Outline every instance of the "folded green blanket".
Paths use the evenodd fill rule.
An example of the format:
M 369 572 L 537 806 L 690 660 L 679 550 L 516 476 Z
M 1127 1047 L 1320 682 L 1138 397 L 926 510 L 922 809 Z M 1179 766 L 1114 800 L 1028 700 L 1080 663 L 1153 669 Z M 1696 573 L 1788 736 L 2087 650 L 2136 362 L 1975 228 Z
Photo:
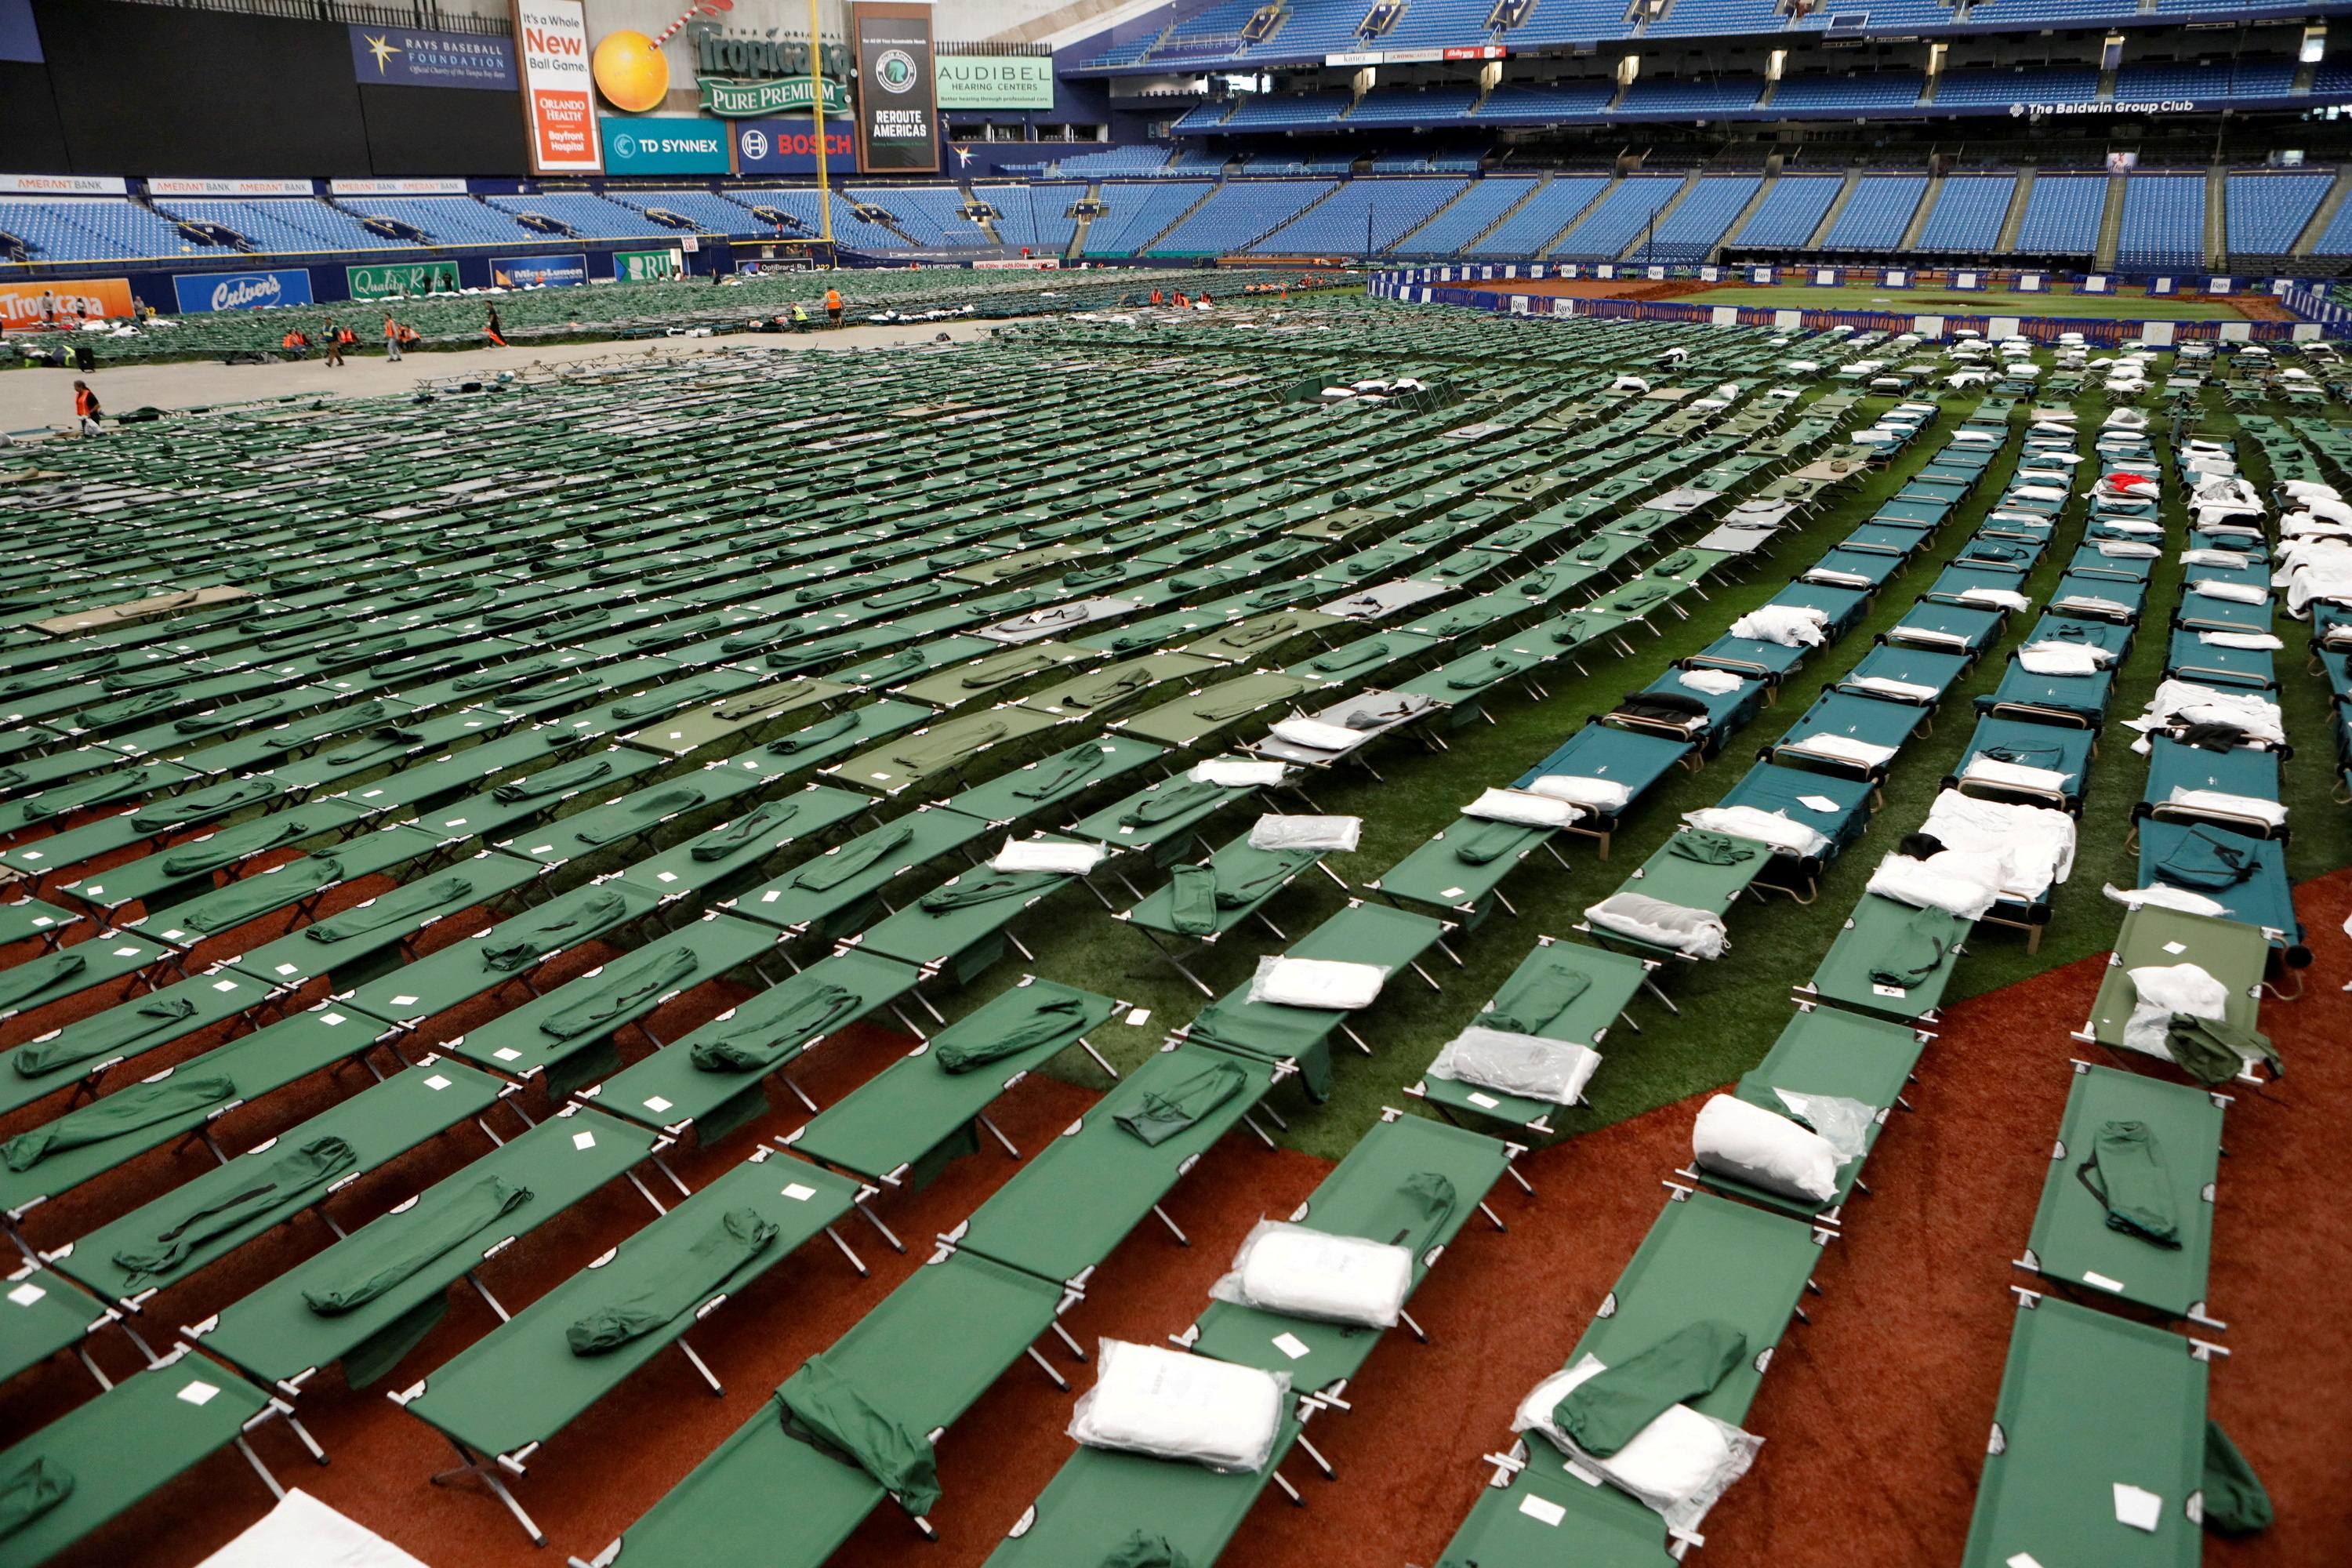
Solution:
M 47 954 L 0 973 L 0 1010 L 25 1005 L 42 993 L 72 981 L 89 968 L 86 956 L 71 949 Z
M 164 854 L 160 863 L 167 876 L 195 877 L 303 837 L 315 830 L 306 814 L 298 811 L 270 816 L 217 833 L 207 838 Z
M 555 703 L 591 694 L 604 689 L 604 680 L 598 675 L 583 673 L 573 675 L 516 693 L 503 700 L 506 705 L 516 708 L 529 708 Z
M 475 884 L 468 877 L 455 875 L 404 886 L 369 904 L 351 909 L 305 928 L 306 938 L 323 943 L 334 943 L 392 925 L 409 922 L 428 911 L 449 905 L 473 893 Z
M 2208 892 L 2224 891 L 2251 879 L 2261 868 L 2259 853 L 2249 844 L 2226 834 L 2219 835 L 2193 827 L 2157 862 L 2156 871 L 2162 879 L 2182 888 Z
M 1495 995 L 1491 1009 L 1474 1020 L 1481 1027 L 1535 1036 L 1591 987 L 1591 975 L 1561 958 L 1520 970 Z
M 2091 1153 L 2076 1169 L 2077 1179 L 2105 1208 L 2107 1227 L 2160 1247 L 2176 1249 L 2181 1246 L 2172 1184 L 2159 1144 L 2147 1124 L 2137 1121 L 2108 1121 L 2094 1134 Z
M 172 726 L 175 734 L 194 738 L 250 724 L 278 711 L 288 705 L 289 698 L 279 695 L 268 695 L 222 708 L 214 709 L 177 720 Z
M 610 820 L 574 828 L 572 837 L 579 843 L 593 846 L 622 840 L 644 830 L 646 826 L 698 805 L 707 798 L 706 792 L 697 784 L 682 784 L 629 803 L 625 815 L 617 814 Z
M 933 1448 L 925 1436 L 875 1404 L 866 1394 L 835 1370 L 821 1353 L 813 1355 L 775 1393 L 784 1431 L 834 1458 L 864 1471 L 887 1489 L 909 1516 L 922 1518 L 939 1504 L 940 1497 Z
M 1220 1062 L 1204 1069 L 1163 1093 L 1147 1089 L 1139 1105 L 1114 1114 L 1116 1124 L 1146 1144 L 1155 1146 L 1184 1131 L 1244 1089 L 1249 1077 L 1239 1065 Z
M 177 705 L 182 700 L 174 691 L 166 689 L 151 691 L 96 705 L 79 711 L 73 718 L 73 727 L 84 730 L 132 721 Z
M 1696 829 L 1685 829 L 1674 837 L 1669 845 L 1670 852 L 1679 858 L 1707 865 L 1728 866 L 1740 864 L 1755 858 L 1760 852 L 1758 844 L 1717 832 Z
M 2273 1078 L 2284 1074 L 2283 1058 L 2267 1034 L 2226 1021 L 2175 1013 L 2168 1023 L 2165 1044 L 2173 1060 L 2209 1089 L 2240 1075 L 2251 1060 L 2266 1061 Z
M 1888 936 L 1883 947 L 1870 958 L 1869 977 L 1874 984 L 1906 990 L 1923 983 L 1936 973 L 1951 949 L 1957 945 L 1970 923 L 1941 909 L 1927 908 L 1916 910 Z
M 827 891 L 879 865 L 915 837 L 913 827 L 901 825 L 875 831 L 828 854 L 811 860 L 790 878 L 789 886 L 810 891 Z
M 225 1075 L 191 1078 L 170 1077 L 159 1082 L 143 1083 L 84 1106 L 42 1126 L 0 1143 L 0 1158 L 11 1171 L 27 1171 L 53 1153 L 98 1142 L 176 1119 L 229 1100 L 236 1092 L 233 1080 Z
M 992 1021 L 985 1036 L 961 1026 L 944 1032 L 935 1039 L 933 1054 L 942 1070 L 953 1076 L 965 1073 L 1055 1039 L 1075 1039 L 1085 1026 L 1087 1007 L 1077 997 L 1047 995 L 1032 1004 L 1016 1017 Z M 1013 991 L 1007 998 L 1018 997 L 1021 993 Z
M 805 1041 L 824 1035 L 864 1011 L 864 997 L 847 988 L 803 974 L 794 977 L 749 1005 L 754 1016 L 747 1018 L 740 1013 L 715 1033 L 707 1027 L 690 1048 L 690 1060 L 698 1069 L 709 1072 L 763 1073 L 782 1063 Z
M 961 689 L 972 690 L 986 689 L 1055 666 L 1056 660 L 1047 653 L 1033 650 L 1024 656 L 995 666 L 985 665 L 963 676 L 959 682 Z
M 75 1478 L 62 1464 L 45 1456 L 36 1456 L 0 1483 L 0 1541 L 6 1540 L 66 1500 L 74 1490 Z
M 2209 1418 L 2207 1422 L 2202 1488 L 2204 1528 L 2229 1538 L 2248 1535 L 2268 1529 L 2274 1518 L 2273 1507 L 2264 1487 L 2225 1431 Z
M 42 821 L 70 812 L 144 795 L 152 788 L 155 769 L 138 767 L 103 773 L 79 783 L 47 791 L 17 805 L 18 819 L 26 824 Z
M 1219 880 L 1216 871 L 1209 865 L 1182 865 L 1174 868 L 1170 887 L 1171 927 L 1181 935 L 1206 935 L 1218 928 Z
M 15 1073 L 23 1078 L 39 1077 L 79 1063 L 131 1054 L 141 1038 L 170 1028 L 195 1013 L 194 1003 L 181 997 L 156 995 L 139 1003 L 110 1009 L 48 1039 L 28 1043 L 7 1054 Z
M 1101 769 L 1108 755 L 1100 742 L 1089 741 L 1040 763 L 1013 792 L 1020 798 L 1037 801 L 1050 801 L 1062 795 Z
M 761 843 L 799 813 L 800 802 L 789 800 L 761 804 L 723 826 L 709 831 L 697 837 L 689 847 L 689 857 L 697 862 L 709 862 L 727 858 L 756 843 Z
M 837 715 L 768 743 L 764 749 L 769 754 L 781 757 L 793 755 L 857 731 L 863 723 L 859 711 L 854 710 Z
M 1519 661 L 1505 655 L 1496 654 L 1479 658 L 1470 666 L 1449 677 L 1446 683 L 1449 689 L 1465 691 L 1481 690 L 1509 676 L 1520 667 Z
M 1469 865 L 1486 865 L 1530 841 L 1530 835 L 1542 831 L 1522 824 L 1495 821 L 1482 824 L 1474 830 L 1448 838 L 1454 846 L 1456 858 Z
M 581 788 L 613 773 L 613 763 L 606 757 L 597 757 L 551 769 L 495 786 L 491 792 L 497 801 L 509 804 L 548 797 Z
M 1200 780 L 1189 780 L 1146 797 L 1118 818 L 1118 826 L 1132 827 L 1151 826 L 1186 814 L 1208 803 L 1223 798 L 1231 793 L 1227 786 Z
M 539 1030 L 561 1041 L 610 1031 L 623 1016 L 635 1012 L 677 986 L 698 969 L 700 959 L 691 947 L 682 944 L 675 948 L 645 950 L 608 967 L 592 983 L 583 980 L 565 988 L 564 994 L 581 992 L 563 1007 L 541 1018 Z
M 610 705 L 606 710 L 611 719 L 623 723 L 652 718 L 724 695 L 725 687 L 720 683 L 697 680 L 681 687 L 660 689 Z
M 253 778 L 190 794 L 143 807 L 130 817 L 131 826 L 143 833 L 154 833 L 176 826 L 227 816 L 234 811 L 280 794 L 283 786 L 267 778 Z
M 715 613 L 682 621 L 660 625 L 633 635 L 625 639 L 632 647 L 649 648 L 677 642 L 691 641 L 719 629 L 724 623 L 722 617 Z
M 1557 1404 L 1554 1422 L 1580 1448 L 1600 1459 L 1614 1455 L 1668 1408 L 1711 1393 L 1748 1353 L 1744 1332 L 1721 1320 L 1703 1320 L 1688 1324 L 1643 1351 L 1580 1384 Z
M 365 1227 L 334 1251 L 335 1268 L 301 1289 L 310 1310 L 322 1316 L 339 1316 L 373 1302 L 534 1197 L 532 1191 L 494 1174 L 405 1213 L 394 1213 Z
M 787 673 L 809 668 L 859 651 L 864 639 L 856 634 L 848 634 L 804 645 L 798 648 L 772 652 L 765 656 L 764 662 L 767 668 L 779 673 Z
M 1240 698 L 1227 696 L 1221 700 L 1212 700 L 1195 705 L 1186 710 L 1191 717 L 1211 721 L 1221 721 L 1242 716 L 1267 706 L 1274 699 L 1263 694 L 1246 694 Z
M 1064 872 L 974 872 L 919 898 L 917 905 L 927 913 L 940 915 L 961 909 L 1013 899 L 1020 899 L 1060 886 L 1067 878 Z
M 660 1329 L 719 1292 L 736 1273 L 774 1244 L 780 1227 L 748 1206 L 728 1211 L 653 1283 L 595 1310 L 567 1327 L 566 1338 L 573 1354 L 583 1356 L 606 1353 L 639 1337 Z
M 552 672 L 561 667 L 553 658 L 541 658 L 502 666 L 456 679 L 452 683 L 452 691 L 462 694 L 491 689 L 535 679 Z
M 184 1195 L 179 1205 L 163 1204 L 152 1206 L 181 1209 L 181 1217 L 157 1233 L 151 1244 L 126 1247 L 113 1254 L 112 1261 L 134 1278 L 163 1275 L 184 1264 L 205 1242 L 309 1201 L 311 1194 L 357 1167 L 358 1154 L 345 1140 L 331 1136 L 317 1139 L 284 1155 L 252 1175 L 232 1194 L 191 1210 Z
M 485 967 L 495 971 L 514 972 L 532 966 L 544 955 L 600 933 L 627 912 L 627 899 L 616 892 L 606 891 L 591 896 L 570 913 L 548 915 L 510 931 L 503 926 L 494 937 L 483 944 L 481 953 Z
M 921 774 L 956 763 L 1003 738 L 1011 731 L 1009 721 L 991 719 L 976 725 L 952 725 L 910 740 L 887 753 L 887 759 L 909 773 Z
M 299 901 L 309 894 L 345 879 L 341 861 L 329 854 L 305 858 L 266 874 L 245 878 L 175 910 L 171 918 L 185 929 L 209 933 L 228 930 L 263 912 Z
M 1385 639 L 1375 637 L 1347 645 L 1308 662 L 1307 668 L 1319 674 L 1332 675 L 1378 662 L 1388 657 L 1389 646 Z
M 416 749 L 425 737 L 419 731 L 387 726 L 374 729 L 360 739 L 347 741 L 325 754 L 323 760 L 332 766 L 355 768 L 373 762 L 389 761 Z
M 864 666 L 858 667 L 853 673 L 857 684 L 869 687 L 884 683 L 899 676 L 923 669 L 927 664 L 926 657 L 919 648 L 908 647 Z
M 744 696 L 719 702 L 713 709 L 713 719 L 730 723 L 744 723 L 776 715 L 805 702 L 815 689 L 814 681 L 806 679 L 796 679 L 776 687 L 753 691 Z

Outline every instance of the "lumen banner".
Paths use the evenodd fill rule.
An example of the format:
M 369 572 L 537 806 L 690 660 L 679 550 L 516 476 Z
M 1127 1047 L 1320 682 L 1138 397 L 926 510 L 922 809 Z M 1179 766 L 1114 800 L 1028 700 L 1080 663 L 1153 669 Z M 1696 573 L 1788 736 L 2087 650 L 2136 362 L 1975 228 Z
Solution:
M 350 266 L 345 268 L 349 298 L 357 300 L 390 300 L 439 293 L 457 293 L 462 289 L 457 267 L 455 261 L 428 261 L 370 266 Z
M 946 110 L 989 109 L 1024 110 L 1052 108 L 1055 100 L 1052 58 L 939 54 L 935 59 L 937 106 Z
M 585 255 L 494 259 L 491 264 L 493 282 L 501 287 L 522 288 L 584 285 L 589 280 Z
M 175 275 L 173 280 L 181 313 L 260 309 L 283 305 L 307 305 L 314 302 L 308 270 L 293 268 L 253 272 Z
M 930 6 L 880 0 L 860 0 L 851 7 L 858 65 L 856 118 L 860 168 L 866 172 L 937 173 L 939 168 Z
M 602 167 L 592 96 L 592 80 L 583 0 L 513 0 L 515 37 L 521 70 L 523 105 L 533 173 L 597 173 Z

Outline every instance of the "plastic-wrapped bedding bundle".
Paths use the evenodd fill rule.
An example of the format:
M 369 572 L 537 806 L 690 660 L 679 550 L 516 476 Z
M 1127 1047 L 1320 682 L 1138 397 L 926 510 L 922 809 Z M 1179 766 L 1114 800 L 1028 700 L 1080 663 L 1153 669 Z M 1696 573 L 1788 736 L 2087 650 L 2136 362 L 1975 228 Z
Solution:
M 1336 961 L 1264 956 L 1258 960 L 1247 1000 L 1294 1006 L 1338 1010 L 1359 1010 L 1370 1006 L 1377 1000 L 1389 970 L 1386 966 Z
M 1940 909 L 1968 921 L 1979 920 L 1998 900 L 2003 886 L 2012 874 L 2006 855 L 1947 849 L 1920 859 L 1896 853 L 1885 857 L 1864 890 L 1916 908 Z
M 2141 966 L 2126 972 L 2136 989 L 2137 1001 L 2124 1029 L 2122 1043 L 2129 1048 L 2169 1060 L 2166 1037 L 2175 1014 L 2200 1019 L 2222 1019 L 2229 992 L 2222 983 L 2198 964 L 2184 963 L 2167 966 Z
M 1767 604 L 1735 621 L 1728 630 L 1729 637 L 1785 646 L 1820 647 L 1825 640 L 1826 613 L 1811 607 Z
M 1427 1070 L 1430 1076 L 1565 1106 L 1576 1104 L 1602 1058 L 1589 1047 L 1535 1036 L 1473 1026 L 1465 1029 L 1443 1047 Z
M 1779 812 L 1767 812 L 1748 805 L 1702 808 L 1685 813 L 1683 819 L 1696 828 L 1762 841 L 1780 851 L 1806 858 L 1820 856 L 1832 841 L 1820 832 Z
M 1210 1289 L 1213 1299 L 1298 1318 L 1381 1329 L 1395 1327 L 1412 1283 L 1413 1256 L 1405 1247 L 1349 1236 L 1336 1235 L 1297 1225 L 1262 1220 L 1253 1226 L 1236 1254 L 1232 1268 Z
M 1720 956 L 1728 945 L 1727 931 L 1721 918 L 1711 911 L 1688 908 L 1638 894 L 1621 891 L 1583 911 L 1588 920 L 1600 926 L 1698 959 L 1712 960 Z
M 1146 1345 L 1105 1339 L 1099 1342 L 1097 1384 L 1076 1402 L 1066 1435 L 1087 1447 L 1138 1452 L 1227 1472 L 1252 1472 L 1263 1468 L 1272 1453 L 1288 1390 L 1287 1374 L 1256 1370 Z
M 2010 878 L 2003 892 L 2032 901 L 2043 898 L 2053 885 L 2063 881 L 2071 870 L 2077 839 L 2075 820 L 2064 811 L 1979 799 L 1948 789 L 1939 793 L 1921 830 L 1941 841 L 1946 848 L 2007 856 Z

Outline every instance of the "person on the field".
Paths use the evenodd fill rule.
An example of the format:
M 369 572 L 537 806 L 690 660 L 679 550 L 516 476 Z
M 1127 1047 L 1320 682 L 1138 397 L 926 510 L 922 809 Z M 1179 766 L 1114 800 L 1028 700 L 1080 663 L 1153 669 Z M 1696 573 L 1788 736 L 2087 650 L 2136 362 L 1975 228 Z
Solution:
M 824 296 L 824 303 L 831 327 L 838 328 L 843 324 L 844 300 L 837 289 L 828 287 Z
M 388 363 L 400 363 L 402 359 L 402 331 L 400 325 L 390 311 L 386 310 L 383 316 L 383 334 L 384 340 Z
M 487 308 L 485 333 L 491 342 L 501 347 L 509 346 L 502 334 L 502 324 L 495 304 Z
M 102 410 L 99 400 L 84 381 L 79 380 L 74 382 L 75 393 L 75 412 L 80 432 L 85 437 L 96 436 L 101 433 Z

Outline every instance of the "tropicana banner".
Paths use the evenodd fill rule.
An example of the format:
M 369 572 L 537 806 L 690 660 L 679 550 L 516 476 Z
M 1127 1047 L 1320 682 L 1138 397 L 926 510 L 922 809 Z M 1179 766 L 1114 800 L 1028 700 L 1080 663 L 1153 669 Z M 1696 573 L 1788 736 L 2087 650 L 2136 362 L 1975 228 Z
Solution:
M 127 279 L 84 279 L 67 281 L 0 283 L 0 325 L 16 331 L 38 327 L 45 321 L 70 321 L 77 310 L 82 317 L 128 319 L 134 311 L 134 301 Z

